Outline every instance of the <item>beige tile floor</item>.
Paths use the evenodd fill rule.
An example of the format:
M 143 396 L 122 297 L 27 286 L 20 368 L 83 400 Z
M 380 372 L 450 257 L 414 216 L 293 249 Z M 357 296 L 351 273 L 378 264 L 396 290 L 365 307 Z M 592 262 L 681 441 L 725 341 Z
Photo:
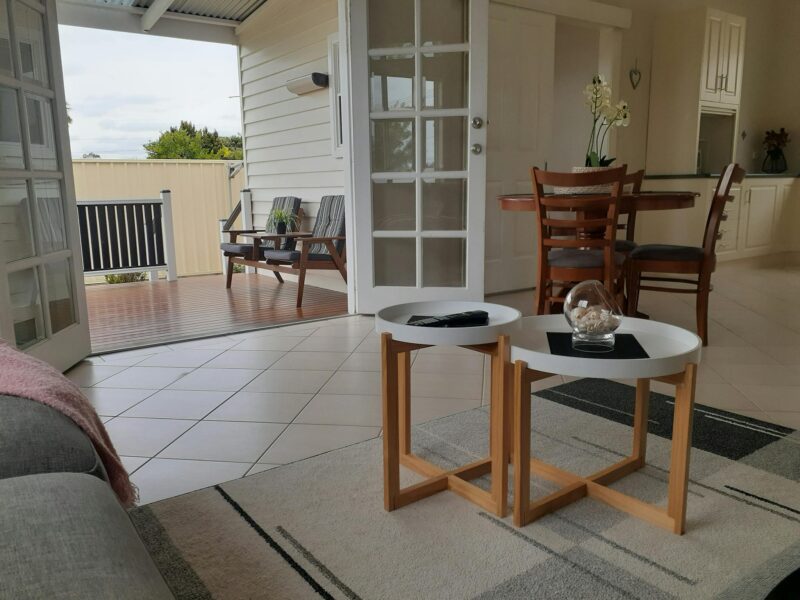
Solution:
M 81 386 L 107 424 L 110 435 L 140 491 L 142 504 L 251 474 L 377 436 L 380 432 L 379 348 L 371 317 L 354 316 L 89 358 L 67 374 Z M 705 350 L 699 374 L 698 402 L 793 428 L 800 428 L 800 313 L 792 313 L 800 293 L 800 268 L 774 259 L 772 264 L 739 263 L 722 265 L 717 273 L 711 303 L 710 346 Z M 416 423 L 480 406 L 488 400 L 485 359 L 459 348 L 431 348 L 415 353 L 412 365 L 412 418 Z M 640 307 L 656 319 L 694 329 L 694 309 L 691 296 L 644 293 Z M 490 298 L 530 313 L 532 291 Z M 540 389 L 563 382 L 560 376 L 535 384 Z M 670 387 L 654 385 L 656 391 L 672 394 Z

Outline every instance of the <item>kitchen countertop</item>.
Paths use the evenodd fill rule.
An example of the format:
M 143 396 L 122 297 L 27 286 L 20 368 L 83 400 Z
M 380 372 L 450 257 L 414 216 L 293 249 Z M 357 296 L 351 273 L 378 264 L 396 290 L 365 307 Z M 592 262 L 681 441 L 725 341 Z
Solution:
M 720 174 L 699 174 L 694 173 L 690 174 L 667 174 L 645 175 L 645 180 L 676 179 L 717 179 Z M 769 173 L 747 173 L 745 178 L 800 178 L 800 174 L 788 173 L 773 174 Z

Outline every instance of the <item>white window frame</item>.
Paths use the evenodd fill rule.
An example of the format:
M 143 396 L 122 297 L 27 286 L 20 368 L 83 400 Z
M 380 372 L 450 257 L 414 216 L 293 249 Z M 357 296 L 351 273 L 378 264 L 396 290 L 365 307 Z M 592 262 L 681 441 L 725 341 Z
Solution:
M 340 55 L 339 36 L 338 32 L 331 34 L 328 38 L 328 61 L 329 83 L 330 109 L 331 141 L 332 155 L 337 158 L 344 158 L 345 138 L 344 132 L 343 115 L 344 108 L 342 91 L 344 87 L 343 71 L 340 67 Z

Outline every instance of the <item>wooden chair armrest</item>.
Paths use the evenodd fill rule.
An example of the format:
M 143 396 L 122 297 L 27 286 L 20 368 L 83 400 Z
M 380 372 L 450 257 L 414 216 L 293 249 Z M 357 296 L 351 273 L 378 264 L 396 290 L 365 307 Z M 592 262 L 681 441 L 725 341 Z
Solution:
M 326 241 L 335 241 L 346 240 L 345 236 L 332 236 L 330 237 L 305 237 L 299 240 L 305 243 L 323 243 Z
M 308 232 L 288 232 L 284 234 L 272 233 L 266 232 L 261 235 L 253 237 L 263 240 L 271 240 L 289 238 L 293 238 L 308 239 L 312 234 Z

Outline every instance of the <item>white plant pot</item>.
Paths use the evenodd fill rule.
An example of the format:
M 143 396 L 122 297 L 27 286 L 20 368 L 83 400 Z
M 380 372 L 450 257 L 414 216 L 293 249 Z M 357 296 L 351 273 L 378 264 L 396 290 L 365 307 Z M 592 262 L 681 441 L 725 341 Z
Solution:
M 613 185 L 595 185 L 597 186 L 574 187 L 554 187 L 552 191 L 556 194 L 610 194 L 613 189 Z M 572 166 L 571 173 L 585 173 L 609 170 L 615 167 L 608 166 L 604 167 L 582 166 Z

